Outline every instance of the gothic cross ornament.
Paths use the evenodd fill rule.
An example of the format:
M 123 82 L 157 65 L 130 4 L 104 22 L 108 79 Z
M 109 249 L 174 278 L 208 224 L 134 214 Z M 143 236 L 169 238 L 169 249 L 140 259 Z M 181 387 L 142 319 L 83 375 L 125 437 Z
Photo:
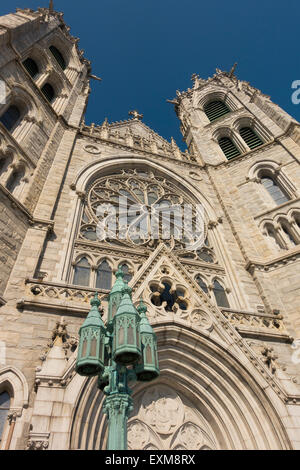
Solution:
M 134 111 L 129 111 L 129 116 L 133 116 L 133 119 L 139 120 L 143 118 L 143 114 L 139 114 L 137 110 L 132 110 Z

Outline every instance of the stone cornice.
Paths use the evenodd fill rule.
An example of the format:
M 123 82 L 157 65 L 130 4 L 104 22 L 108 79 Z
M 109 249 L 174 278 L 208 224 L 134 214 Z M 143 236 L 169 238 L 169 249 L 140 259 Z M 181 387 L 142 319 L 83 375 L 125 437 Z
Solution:
M 262 271 L 268 271 L 291 263 L 297 260 L 300 256 L 300 247 L 298 246 L 290 250 L 284 254 L 278 257 L 267 260 L 257 259 L 248 260 L 248 261 L 245 267 L 246 270 L 253 274 L 255 270 Z
M 29 224 L 32 220 L 33 222 L 33 217 L 32 215 L 23 204 L 18 201 L 1 183 L 0 186 L 0 190 L 7 198 L 10 202 L 13 208 L 14 209 L 18 209 L 19 212 L 25 217 Z
M 10 141 L 9 144 L 10 145 L 14 146 L 20 155 L 31 164 L 32 168 L 36 169 L 36 162 L 33 161 L 31 157 L 24 152 L 24 150 L 13 136 L 0 121 L 0 129 L 8 140 Z
M 169 161 L 174 163 L 180 166 L 183 166 L 191 168 L 203 168 L 203 165 L 199 163 L 173 158 L 164 154 L 160 154 L 148 151 L 139 147 L 133 147 L 124 143 L 119 143 L 115 141 L 105 139 L 98 136 L 92 136 L 81 131 L 80 130 L 79 135 L 86 137 L 95 142 L 101 142 L 101 144 L 111 147 L 127 151 L 138 155 L 153 156 L 156 160 L 159 159 L 163 161 Z
M 13 208 L 18 210 L 28 224 L 33 228 L 41 229 L 45 229 L 48 231 L 54 231 L 54 220 L 49 220 L 36 218 L 28 211 L 26 207 L 15 198 L 1 183 L 0 185 L 0 191 L 7 197 L 11 204 Z
M 263 152 L 267 149 L 277 145 L 280 143 L 274 139 L 269 142 L 267 142 L 256 149 L 250 150 L 238 156 L 233 158 L 233 159 L 218 163 L 219 164 L 209 165 L 215 169 L 219 169 L 225 167 L 230 167 L 235 165 L 253 156 Z
M 149 258 L 150 251 L 146 249 L 134 249 L 129 247 L 115 246 L 106 244 L 102 245 L 101 243 L 77 239 L 75 241 L 75 248 L 96 250 L 101 252 L 102 251 L 108 254 L 125 255 L 131 254 L 137 257 Z
M 293 206 L 293 203 L 297 203 L 300 202 L 300 197 L 299 197 L 295 199 L 292 199 L 280 205 L 266 211 L 254 217 L 255 220 L 259 219 L 267 215 L 269 215 L 279 212 L 284 208 L 289 206 Z

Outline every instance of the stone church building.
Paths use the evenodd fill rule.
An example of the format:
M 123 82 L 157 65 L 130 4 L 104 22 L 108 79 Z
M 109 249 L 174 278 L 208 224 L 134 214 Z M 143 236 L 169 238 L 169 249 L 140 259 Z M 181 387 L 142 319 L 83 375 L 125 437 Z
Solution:
M 84 378 L 75 372 L 79 329 L 90 308 L 90 300 L 96 290 L 102 300 L 105 321 L 107 313 L 107 296 L 114 282 L 114 274 L 121 264 L 136 303 L 142 296 L 158 341 L 160 376 L 149 384 L 136 383 L 133 387 L 134 408 L 128 420 L 128 449 L 300 449 L 300 125 L 263 93 L 235 76 L 234 66 L 229 73 L 217 69 L 213 77 L 204 80 L 193 74 L 190 88 L 170 101 L 176 112 L 188 150 L 182 152 L 173 139 L 169 142 L 145 125 L 141 115 L 134 111 L 128 120 L 87 126 L 84 117 L 90 92 L 91 66 L 63 19 L 63 15 L 54 11 L 50 4 L 50 9 L 22 9 L 0 18 L 0 79 L 6 90 L 6 102 L 0 105 L 0 264 L 0 449 L 106 449 L 107 419 L 102 410 L 104 395 L 99 389 L 96 378 Z M 149 208 L 157 202 L 201 204 L 205 212 L 205 243 L 193 252 L 175 237 L 136 240 L 128 230 L 123 239 L 98 239 L 97 234 L 97 207 L 103 203 L 115 206 L 120 195 L 126 195 L 131 204 L 143 204 Z

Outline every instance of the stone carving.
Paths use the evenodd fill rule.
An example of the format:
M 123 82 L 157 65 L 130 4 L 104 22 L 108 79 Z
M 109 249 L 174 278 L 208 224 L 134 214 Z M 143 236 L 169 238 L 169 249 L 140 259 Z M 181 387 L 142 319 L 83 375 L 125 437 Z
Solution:
M 159 434 L 167 435 L 173 433 L 176 428 L 184 421 L 184 408 L 180 398 L 175 392 L 164 386 L 160 386 L 156 388 L 153 387 L 145 392 L 142 398 L 142 415 L 145 421 Z
M 130 450 L 142 450 L 148 444 L 150 436 L 149 431 L 145 425 L 139 421 L 132 421 L 128 426 L 128 446 Z
M 29 439 L 27 442 L 26 450 L 44 450 L 48 449 L 49 445 L 49 441 L 50 433 L 30 433 Z
M 186 423 L 180 429 L 177 437 L 180 443 L 180 444 L 184 446 L 184 448 L 191 450 L 198 450 L 203 443 L 203 438 L 202 433 L 199 427 L 194 424 L 190 423 Z
M 143 114 L 139 114 L 137 110 L 132 110 L 134 111 L 129 111 L 128 115 L 133 117 L 133 119 L 140 120 L 138 119 L 143 119 Z
M 86 145 L 84 148 L 85 151 L 91 154 L 100 154 L 101 152 L 99 147 L 92 145 Z
M 272 347 L 266 346 L 265 346 L 261 352 L 262 355 L 264 359 L 263 360 L 269 369 L 272 373 L 273 375 L 276 371 L 277 365 L 276 366 L 276 361 L 278 358 L 278 356 L 274 353 L 274 349 Z
M 212 325 L 212 320 L 208 314 L 202 310 L 194 310 L 190 315 L 190 320 L 193 325 L 198 326 L 205 329 L 211 329 Z
M 179 429 L 175 434 L 171 448 L 175 450 L 210 450 L 215 447 L 212 437 L 208 435 L 206 431 L 200 428 L 199 426 L 192 422 L 185 422 Z
M 74 301 L 86 304 L 88 308 L 91 299 L 94 294 L 94 289 L 81 289 L 77 287 L 64 286 L 47 283 L 41 281 L 39 282 L 28 282 L 26 290 L 28 294 L 35 297 L 39 297 L 51 299 L 55 299 L 69 301 Z M 51 285 L 51 288 L 48 287 Z
M 281 334 L 286 332 L 285 326 L 283 321 L 282 316 L 274 315 L 274 316 L 262 314 L 250 314 L 235 312 L 227 311 L 223 310 L 223 315 L 228 319 L 230 323 L 237 327 L 250 327 L 267 329 L 272 330 L 272 333 L 277 332 Z
M 150 443 L 150 444 L 146 446 L 143 450 L 159 450 L 154 444 Z

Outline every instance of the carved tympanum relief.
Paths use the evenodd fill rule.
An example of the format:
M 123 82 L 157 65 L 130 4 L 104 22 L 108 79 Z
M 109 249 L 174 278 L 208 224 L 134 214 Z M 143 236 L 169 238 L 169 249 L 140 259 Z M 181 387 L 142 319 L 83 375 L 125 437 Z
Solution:
M 186 398 L 181 396 L 173 389 L 165 385 L 157 385 L 149 388 L 139 394 L 135 399 L 134 417 L 130 419 L 128 426 L 128 448 L 132 450 L 168 449 L 187 450 L 213 449 L 217 448 L 213 434 L 209 426 L 199 414 L 194 410 L 195 408 Z

